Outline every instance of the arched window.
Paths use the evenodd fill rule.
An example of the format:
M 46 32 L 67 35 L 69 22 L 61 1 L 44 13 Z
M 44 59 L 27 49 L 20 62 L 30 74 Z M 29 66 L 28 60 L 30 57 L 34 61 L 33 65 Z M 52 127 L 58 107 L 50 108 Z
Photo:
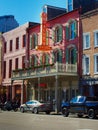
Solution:
M 54 52 L 55 62 L 62 63 L 62 50 L 58 50 Z
M 53 31 L 53 40 L 55 43 L 63 41 L 62 40 L 63 35 L 62 37 L 63 33 L 62 27 L 63 26 L 59 25 L 58 26 L 57 25 Z
M 66 59 L 66 63 L 71 64 L 76 64 L 77 60 L 77 51 L 75 47 L 68 47 L 67 46 L 65 55 Z
M 77 21 L 75 20 L 70 20 L 66 26 L 66 40 L 72 40 L 76 38 L 77 36 L 77 28 L 78 30 L 77 25 Z
M 38 38 L 37 33 L 36 35 L 35 33 L 31 35 L 30 38 L 30 49 L 35 49 L 38 44 Z
M 32 67 L 37 66 L 38 62 L 37 57 L 36 55 L 32 55 L 30 58 L 31 67 L 32 66 L 34 66 Z

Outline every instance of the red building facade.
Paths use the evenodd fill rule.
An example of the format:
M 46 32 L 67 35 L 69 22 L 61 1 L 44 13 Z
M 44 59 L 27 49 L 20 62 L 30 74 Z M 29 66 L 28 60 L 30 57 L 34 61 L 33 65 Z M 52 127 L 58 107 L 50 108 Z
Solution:
M 78 94 L 79 94 L 79 77 L 80 77 L 82 73 L 81 68 L 82 64 L 81 62 L 82 54 L 81 31 L 81 24 L 79 10 L 75 10 L 68 13 L 64 13 L 58 16 L 54 17 L 49 20 L 47 20 L 48 15 L 46 9 L 47 11 L 48 6 L 44 6 L 43 9 L 42 15 L 46 16 L 41 18 L 42 23 L 27 29 L 27 35 L 26 33 L 27 38 L 26 55 L 26 61 L 27 59 L 25 71 L 23 70 L 22 70 L 17 73 L 13 72 L 12 79 L 13 81 L 22 79 L 22 80 L 27 82 L 27 92 L 26 94 L 27 100 L 32 99 L 42 100 L 49 101 L 54 101 L 55 99 L 55 107 L 58 112 L 60 109 L 60 105 L 62 100 L 67 100 Z

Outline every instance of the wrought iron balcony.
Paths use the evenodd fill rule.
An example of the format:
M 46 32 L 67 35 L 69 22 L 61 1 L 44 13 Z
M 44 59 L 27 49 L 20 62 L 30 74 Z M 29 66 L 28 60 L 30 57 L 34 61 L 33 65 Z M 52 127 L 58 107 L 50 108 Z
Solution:
M 34 68 L 33 67 L 31 68 L 27 68 L 19 70 L 13 70 L 12 73 L 12 80 L 25 79 L 37 77 L 42 77 L 47 76 L 58 75 L 56 74 L 61 75 L 76 75 L 77 77 L 77 67 L 76 63 L 74 66 L 74 64 L 70 64 L 56 63 L 57 64 L 42 66 L 38 66 Z

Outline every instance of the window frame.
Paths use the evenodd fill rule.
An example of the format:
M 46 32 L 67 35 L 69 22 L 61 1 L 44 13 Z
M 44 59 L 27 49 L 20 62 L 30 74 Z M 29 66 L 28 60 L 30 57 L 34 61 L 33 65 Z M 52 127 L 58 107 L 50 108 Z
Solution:
M 98 30 L 97 30 L 95 31 L 94 32 L 94 47 L 98 47 Z
M 10 59 L 9 62 L 9 78 L 11 78 L 11 74 L 12 68 L 12 59 Z
M 19 37 L 17 37 L 16 40 L 16 50 L 20 49 L 19 48 Z
M 26 35 L 25 33 L 22 37 L 22 47 L 26 47 Z
M 88 55 L 84 55 L 83 58 L 83 74 L 85 75 L 89 75 L 90 73 L 90 56 Z M 87 63 L 86 58 L 87 60 L 88 58 L 88 66 Z M 88 71 L 87 72 L 87 70 L 88 70 Z
M 90 33 L 85 33 L 83 34 L 83 50 L 85 50 L 85 49 L 90 49 Z M 88 35 L 88 38 L 89 38 L 89 42 L 87 43 L 86 39 Z M 87 45 L 88 44 L 88 45 Z
M 97 60 L 98 56 L 98 52 L 97 54 L 94 54 L 94 74 L 98 74 L 98 71 L 97 68 L 98 70 L 97 65 L 98 67 L 97 63 L 98 64 L 96 60 Z
M 15 69 L 18 69 L 19 65 L 19 58 L 16 58 L 15 61 Z
M 10 40 L 10 46 L 9 51 L 12 52 L 13 48 L 12 50 L 13 46 L 12 48 L 13 44 L 13 40 Z
M 8 52 L 7 51 L 7 42 L 4 42 L 4 53 Z

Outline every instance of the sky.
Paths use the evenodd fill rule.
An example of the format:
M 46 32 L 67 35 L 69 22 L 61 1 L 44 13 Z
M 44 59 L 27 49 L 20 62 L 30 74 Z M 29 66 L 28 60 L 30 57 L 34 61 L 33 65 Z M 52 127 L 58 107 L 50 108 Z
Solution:
M 14 15 L 15 18 L 19 24 L 20 25 L 22 25 L 26 23 L 27 22 L 40 22 L 40 14 L 42 11 L 42 10 L 43 5 L 47 4 L 48 5 L 64 8 L 66 8 L 66 1 L 68 0 L 0 0 L 0 16 L 9 15 Z

